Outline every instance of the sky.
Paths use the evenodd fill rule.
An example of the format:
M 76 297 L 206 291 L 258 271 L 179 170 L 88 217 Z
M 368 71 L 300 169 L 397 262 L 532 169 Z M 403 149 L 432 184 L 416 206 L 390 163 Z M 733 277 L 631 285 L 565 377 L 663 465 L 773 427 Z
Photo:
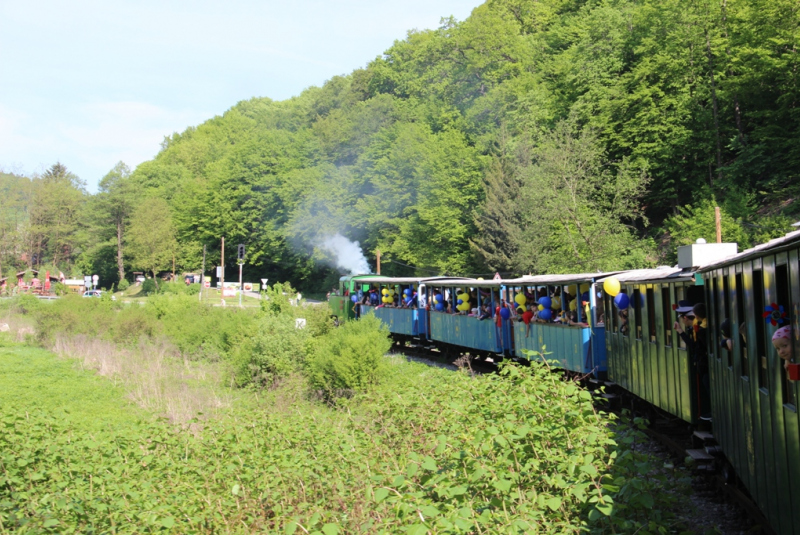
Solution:
M 436 29 L 443 16 L 464 20 L 483 0 L 334 0 L 322 1 L 228 0 L 224 1 L 146 0 L 126 1 L 0 0 L 0 170 L 29 175 L 40 173 L 58 161 L 86 182 L 88 191 L 95 193 L 98 181 L 120 160 L 133 167 L 156 156 L 163 138 L 221 114 L 240 101 L 260 96 L 280 101 L 299 94 L 307 87 L 321 85 L 328 79 L 363 67 L 412 29 Z

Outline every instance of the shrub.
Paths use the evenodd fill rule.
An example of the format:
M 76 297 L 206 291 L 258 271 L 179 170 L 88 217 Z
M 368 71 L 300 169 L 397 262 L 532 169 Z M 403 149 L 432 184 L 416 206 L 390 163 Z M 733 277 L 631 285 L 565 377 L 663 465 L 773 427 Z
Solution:
M 145 295 L 149 295 L 153 294 L 158 293 L 159 289 L 154 279 L 147 279 L 142 282 L 140 294 Z
M 381 381 L 387 373 L 387 364 L 384 356 L 391 346 L 387 330 L 374 315 L 369 315 L 357 321 L 352 321 L 333 331 L 326 337 L 320 338 L 320 342 L 307 360 L 307 373 L 312 386 L 322 390 L 329 399 L 365 390 Z
M 69 292 L 69 288 L 64 284 L 60 282 L 59 282 L 54 285 L 54 291 L 55 295 L 60 296 L 64 296 L 68 294 Z
M 130 282 L 126 279 L 121 279 L 123 280 L 120 280 L 117 286 L 117 290 L 119 291 L 123 291 L 127 290 L 130 286 Z
M 291 372 L 299 369 L 304 357 L 304 345 L 308 332 L 304 329 L 296 329 L 294 318 L 285 314 L 278 315 L 266 314 L 259 318 L 254 336 L 245 337 L 233 349 L 232 362 L 236 381 L 238 385 L 272 386 Z

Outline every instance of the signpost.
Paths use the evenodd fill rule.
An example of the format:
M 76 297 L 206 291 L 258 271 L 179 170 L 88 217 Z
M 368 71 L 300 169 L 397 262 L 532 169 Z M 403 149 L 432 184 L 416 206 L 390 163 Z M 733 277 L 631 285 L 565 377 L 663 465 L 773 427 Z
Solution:
M 99 276 L 95 274 L 95 275 L 92 276 L 92 285 L 93 289 L 96 289 L 99 280 Z
M 239 306 L 242 307 L 242 295 L 243 291 L 242 282 L 242 271 L 245 258 L 245 244 L 239 244 L 237 250 L 237 261 L 239 265 Z
M 263 278 L 261 279 L 262 285 L 261 289 L 263 293 L 264 292 L 267 290 L 267 286 L 268 278 Z

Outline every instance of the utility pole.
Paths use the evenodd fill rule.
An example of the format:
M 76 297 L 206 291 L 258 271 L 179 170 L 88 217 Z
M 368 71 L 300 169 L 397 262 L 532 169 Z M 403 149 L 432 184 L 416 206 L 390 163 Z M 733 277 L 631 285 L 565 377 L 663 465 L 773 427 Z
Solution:
M 205 287 L 205 275 L 206 253 L 206 244 L 203 247 L 203 255 L 201 275 L 200 279 L 201 289 L 199 293 L 199 301 L 202 301 L 202 298 Z
M 221 265 L 220 263 L 221 270 L 220 285 L 222 300 L 222 306 L 225 306 L 224 295 L 224 244 L 225 240 L 223 236 L 221 239 Z
M 716 236 L 716 243 L 722 243 L 721 228 L 721 218 L 720 207 L 716 206 L 715 209 L 715 214 Z
M 377 274 L 380 275 L 381 271 L 381 254 L 380 249 L 376 250 L 376 262 Z
M 244 244 L 239 244 L 237 251 L 237 261 L 239 265 L 239 303 L 240 309 L 242 306 L 242 298 L 243 291 L 242 272 L 243 266 L 245 259 L 245 248 Z

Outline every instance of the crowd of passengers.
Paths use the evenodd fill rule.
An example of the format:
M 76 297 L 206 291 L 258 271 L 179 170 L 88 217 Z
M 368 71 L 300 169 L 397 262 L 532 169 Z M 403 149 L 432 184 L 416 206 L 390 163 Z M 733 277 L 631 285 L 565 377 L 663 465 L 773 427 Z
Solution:
M 535 323 L 542 323 L 572 325 L 587 327 L 589 293 L 573 294 L 558 287 L 549 293 L 547 288 L 527 288 L 522 292 L 525 297 L 524 304 L 520 304 L 516 299 L 509 301 L 502 299 L 497 290 L 475 289 L 468 291 L 453 288 L 452 290 L 433 290 L 430 297 L 410 287 L 394 293 L 390 296 L 390 302 L 384 302 L 383 290 L 372 286 L 366 291 L 359 291 L 353 297 L 355 315 L 360 315 L 360 304 L 380 308 L 422 308 L 430 311 L 448 314 L 475 317 L 479 320 L 493 320 L 499 325 L 503 317 L 502 309 L 507 309 L 508 319 L 526 324 L 526 335 L 530 334 L 530 324 Z M 468 294 L 468 306 L 459 311 L 455 302 L 456 296 L 463 296 L 464 292 Z M 442 302 L 440 307 L 436 306 L 434 295 L 440 295 Z M 543 310 L 539 310 L 540 302 L 547 302 L 549 306 Z M 577 314 L 578 306 L 582 307 L 582 318 Z M 602 314 L 599 314 L 599 325 L 603 322 Z M 480 291 L 480 307 L 478 297 Z

